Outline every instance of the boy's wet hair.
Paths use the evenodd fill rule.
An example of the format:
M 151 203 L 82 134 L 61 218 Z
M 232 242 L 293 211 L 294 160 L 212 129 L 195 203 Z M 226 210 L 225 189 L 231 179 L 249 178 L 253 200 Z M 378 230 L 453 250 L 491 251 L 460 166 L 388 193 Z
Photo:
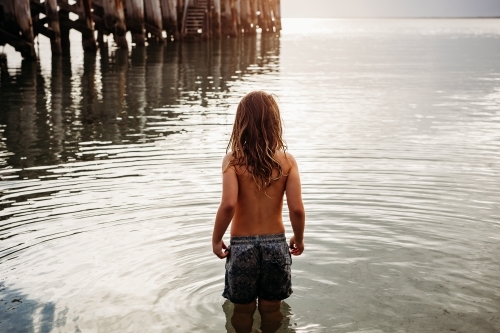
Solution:
M 243 97 L 238 106 L 232 133 L 227 149 L 232 151 L 232 158 L 228 166 L 242 166 L 251 174 L 259 190 L 266 190 L 274 180 L 280 179 L 283 175 L 282 166 L 274 156 L 278 150 L 285 152 L 287 148 L 285 143 L 282 138 L 282 121 L 278 105 L 273 95 L 267 93 L 262 91 L 254 91 Z M 275 168 L 278 172 L 278 176 L 273 178 L 272 173 Z

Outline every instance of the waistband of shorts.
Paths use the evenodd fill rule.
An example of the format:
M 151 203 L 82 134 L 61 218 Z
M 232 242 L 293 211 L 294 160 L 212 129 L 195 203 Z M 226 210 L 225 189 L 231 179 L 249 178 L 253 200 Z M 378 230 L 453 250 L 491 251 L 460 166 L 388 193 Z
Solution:
M 281 234 L 267 234 L 263 235 L 243 236 L 232 236 L 230 239 L 230 244 L 233 245 L 254 244 L 264 242 L 277 242 L 286 241 L 286 238 L 284 233 L 279 233 Z

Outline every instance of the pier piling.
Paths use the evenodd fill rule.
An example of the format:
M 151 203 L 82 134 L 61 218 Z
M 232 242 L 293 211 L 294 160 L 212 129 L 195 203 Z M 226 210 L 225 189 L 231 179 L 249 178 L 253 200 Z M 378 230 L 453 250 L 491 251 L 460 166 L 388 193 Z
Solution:
M 212 0 L 212 12 L 211 10 L 212 16 L 212 30 L 214 38 L 220 38 L 221 36 L 221 0 Z
M 131 31 L 132 39 L 132 43 L 134 43 L 138 46 L 144 46 L 146 41 L 145 38 L 144 13 L 144 4 L 143 0 L 125 0 L 126 10 L 126 24 L 127 28 Z
M 51 47 L 53 55 L 62 55 L 61 40 L 61 34 L 59 20 L 59 16 L 58 9 L 57 0 L 46 0 L 45 3 L 46 14 L 48 25 L 54 32 L 55 37 L 51 39 Z
M 15 17 L 24 41 L 28 44 L 25 49 L 23 56 L 30 59 L 36 59 L 36 54 L 34 46 L 34 36 L 32 19 L 31 15 L 30 0 L 15 0 L 14 5 Z
M 97 47 L 96 42 L 94 34 L 94 25 L 92 11 L 92 7 L 91 0 L 77 0 L 77 5 L 78 13 L 79 17 L 78 22 L 82 24 L 82 47 L 85 52 L 97 52 Z
M 178 27 L 177 12 L 178 14 L 177 5 L 177 0 L 161 0 L 162 18 L 163 29 L 167 32 L 167 35 L 169 39 L 177 40 L 179 38 L 178 31 Z
M 222 2 L 223 8 L 221 8 L 221 32 L 223 37 L 237 37 L 237 28 L 235 22 L 236 22 L 233 14 L 234 0 L 221 0 Z
M 122 0 L 102 0 L 103 9 L 104 11 L 103 24 L 104 32 L 112 33 L 115 41 L 119 48 L 128 48 L 128 44 L 126 38 L 126 28 L 124 10 Z
M 281 13 L 281 0 L 273 0 L 274 4 L 273 8 L 274 16 L 274 21 L 276 28 L 277 31 L 281 31 L 282 30 Z
M 37 59 L 34 42 L 39 33 L 49 38 L 53 56 L 70 54 L 70 30 L 75 30 L 82 34 L 82 45 L 85 52 L 96 52 L 97 48 L 95 32 L 98 31 L 98 45 L 105 48 L 105 35 L 113 34 L 115 43 L 119 48 L 128 49 L 128 43 L 126 37 L 127 31 L 131 32 L 133 43 L 138 46 L 146 45 L 146 37 L 151 41 L 165 42 L 165 36 L 169 40 L 205 40 L 215 38 L 237 37 L 239 35 L 254 35 L 260 27 L 262 32 L 281 31 L 281 0 L 69 0 L 0 0 L 0 45 L 10 44 L 26 59 Z
M 161 42 L 164 40 L 163 35 L 162 14 L 160 0 L 144 0 L 145 18 L 145 22 L 146 30 L 151 36 L 155 40 Z
M 234 18 L 237 29 L 238 34 L 241 34 L 242 30 L 241 17 L 241 0 L 234 0 L 234 4 L 233 11 Z
M 69 39 L 70 29 L 71 29 L 68 24 L 71 20 L 69 19 L 69 15 L 68 6 L 69 8 L 68 0 L 58 0 L 59 10 L 59 18 L 61 26 L 60 27 L 60 34 L 62 51 L 63 55 L 69 56 L 70 52 L 70 37 Z

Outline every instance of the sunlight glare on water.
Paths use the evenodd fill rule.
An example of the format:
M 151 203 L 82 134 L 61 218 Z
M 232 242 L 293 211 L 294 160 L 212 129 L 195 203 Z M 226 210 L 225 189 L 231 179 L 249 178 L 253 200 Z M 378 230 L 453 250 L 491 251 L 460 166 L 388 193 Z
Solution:
M 1 223 L 0 228 L 0 332 L 229 332 L 232 307 L 222 297 L 224 264 L 211 253 L 211 229 L 220 198 L 221 164 L 238 101 L 249 91 L 260 89 L 277 94 L 285 124 L 285 138 L 300 167 L 307 218 L 305 253 L 292 261 L 294 294 L 281 306 L 286 318 L 279 332 L 425 332 L 429 331 L 500 332 L 500 244 L 499 170 L 500 155 L 500 25 L 497 20 L 316 20 L 288 19 L 281 34 L 195 44 L 150 45 L 147 49 L 105 50 L 95 56 L 81 55 L 79 43 L 74 41 L 71 59 L 51 59 L 49 42 L 40 40 L 41 63 L 19 62 L 8 48 L 8 70 L 1 73 L 0 90 Z M 287 237 L 292 233 L 287 221 Z

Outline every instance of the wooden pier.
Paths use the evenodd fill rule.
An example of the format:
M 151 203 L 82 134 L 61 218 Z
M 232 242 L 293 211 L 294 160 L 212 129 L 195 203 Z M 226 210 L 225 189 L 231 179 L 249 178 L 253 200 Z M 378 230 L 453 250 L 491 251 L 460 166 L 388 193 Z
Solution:
M 112 35 L 117 47 L 127 49 L 130 39 L 136 46 L 142 46 L 149 42 L 160 43 L 181 40 L 203 40 L 232 37 L 243 35 L 254 35 L 259 31 L 266 33 L 281 31 L 281 0 L 0 0 L 0 46 L 8 44 L 14 47 L 25 59 L 36 59 L 35 38 L 40 34 L 50 38 L 53 56 L 69 54 L 70 44 L 69 34 L 72 28 L 82 34 L 82 47 L 85 52 L 96 52 L 98 47 L 106 46 L 105 36 Z M 126 38 L 129 31 L 132 39 Z

